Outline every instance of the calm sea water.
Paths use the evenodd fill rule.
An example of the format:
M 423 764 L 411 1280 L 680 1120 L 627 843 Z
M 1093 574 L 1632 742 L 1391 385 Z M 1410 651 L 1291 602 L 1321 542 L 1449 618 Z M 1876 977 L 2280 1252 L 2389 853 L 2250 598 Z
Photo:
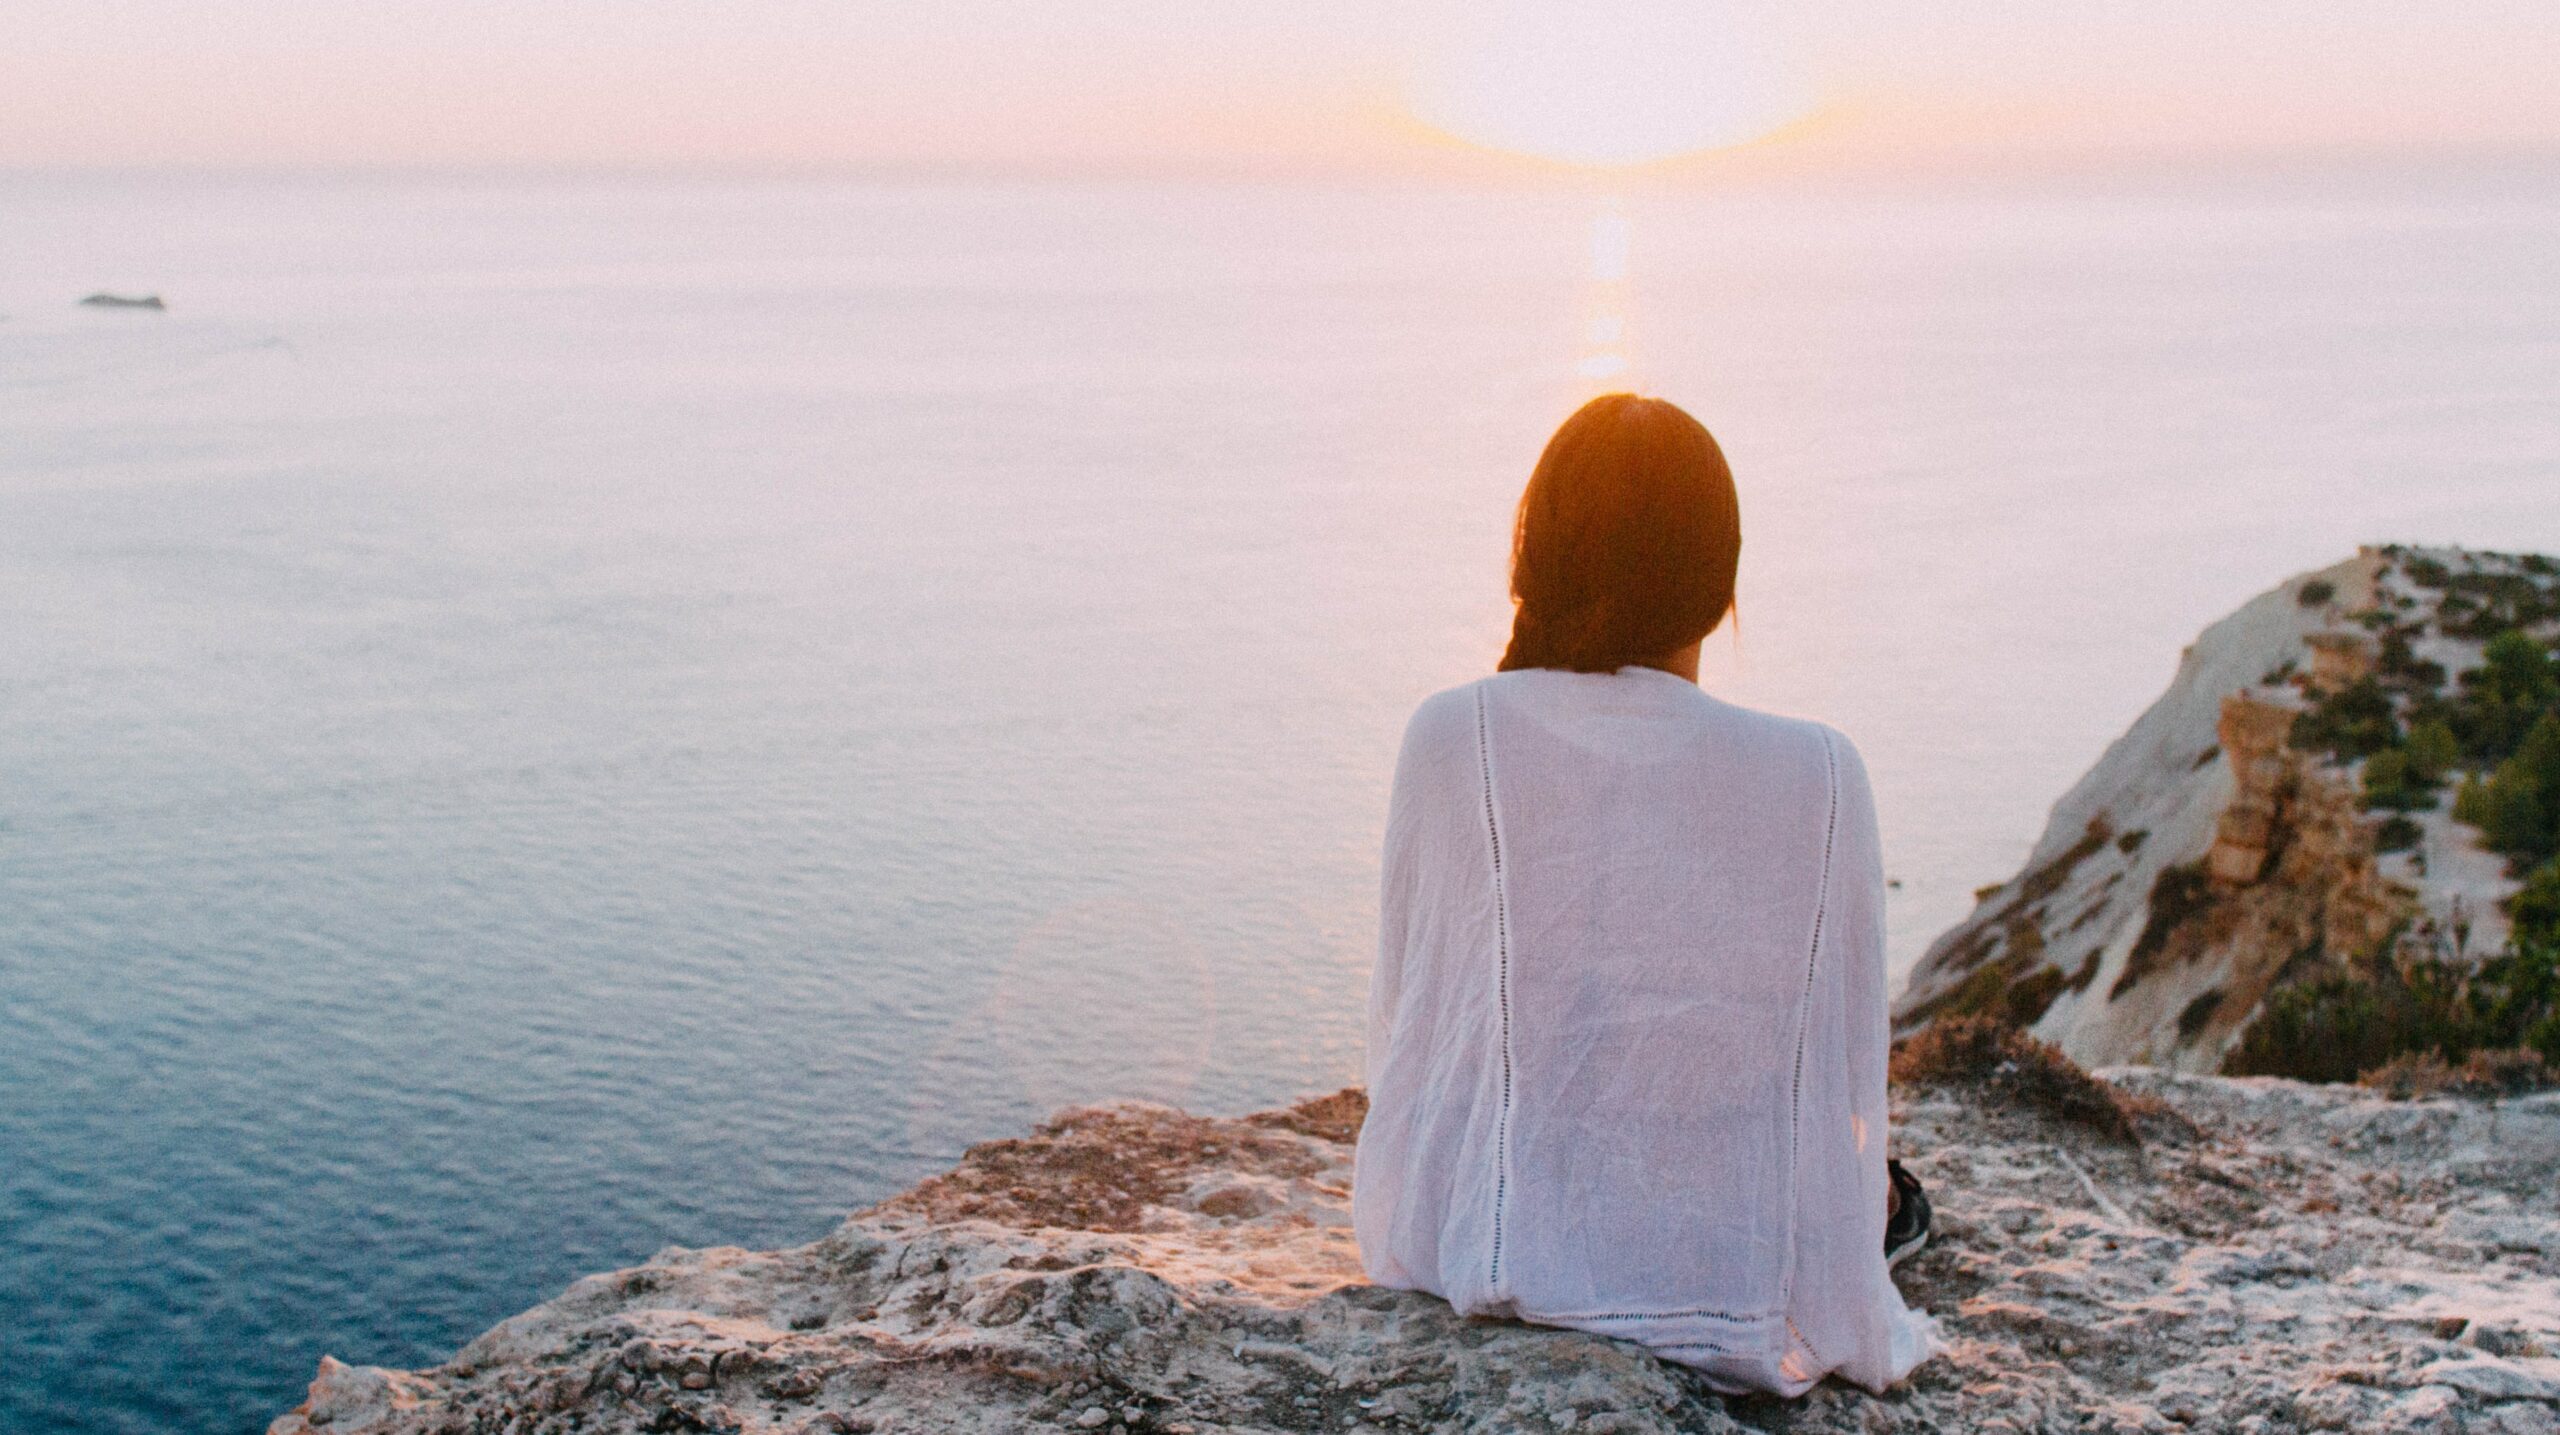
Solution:
M 1409 705 L 1485 669 L 1501 643 L 1506 512 L 1543 436 L 1617 358 L 1718 429 L 1741 477 L 1748 533 L 1739 637 L 1710 644 L 1715 691 L 1839 723 L 1868 753 L 1886 822 L 1898 964 L 2015 865 L 2054 798 L 2157 690 L 2198 626 L 2289 573 L 2383 538 L 2560 547 L 2560 175 L 2494 174 L 1651 195 L 1217 186 L 0 181 L 0 1311 L 0 1430 L 249 1431 L 294 1400 L 317 1358 L 430 1363 L 499 1317 L 666 1244 L 784 1244 L 1064 1102 L 1135 1094 L 1233 1111 L 1354 1079 L 1384 788 Z M 76 309 L 97 288 L 163 292 L 165 315 Z

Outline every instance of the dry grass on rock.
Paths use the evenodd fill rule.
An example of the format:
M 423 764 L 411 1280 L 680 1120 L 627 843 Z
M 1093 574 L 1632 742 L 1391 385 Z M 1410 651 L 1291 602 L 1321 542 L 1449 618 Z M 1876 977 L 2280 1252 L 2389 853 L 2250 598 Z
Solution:
M 2127 1145 L 2140 1145 L 2145 1124 L 2157 1125 L 2167 1113 L 2158 1101 L 2126 1094 L 2077 1065 L 2055 1047 L 1991 1017 L 1963 1017 L 1939 1021 L 1894 1045 L 1889 1071 L 1895 1085 L 1958 1088 L 1981 1092 L 1988 1105 L 2020 1107 Z
M 2528 1048 L 2474 1051 L 2459 1065 L 2449 1064 L 2433 1052 L 2404 1054 L 2362 1075 L 2357 1084 L 2398 1101 L 2445 1096 L 2492 1098 L 2526 1095 L 2560 1085 L 2560 1076 L 2536 1052 Z

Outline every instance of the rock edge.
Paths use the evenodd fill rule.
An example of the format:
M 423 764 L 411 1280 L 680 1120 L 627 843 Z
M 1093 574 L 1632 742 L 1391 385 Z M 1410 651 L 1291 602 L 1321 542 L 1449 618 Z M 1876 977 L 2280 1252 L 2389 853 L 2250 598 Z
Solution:
M 2313 1430 L 2560 1432 L 2560 1092 L 2497 1104 L 2449 1099 L 2396 1103 L 2357 1089 L 2120 1070 L 2115 1083 L 2163 1111 L 2146 1146 L 2049 1119 L 1980 1085 L 1896 1090 L 1896 1148 L 1936 1193 L 1939 1238 L 1899 1273 L 1907 1297 L 1937 1314 L 1950 1346 L 1885 1398 L 1828 1382 L 1797 1402 L 1723 1398 L 1637 1347 L 1589 1335 L 1460 1318 L 1436 1298 L 1363 1284 L 1348 1223 L 1351 1144 L 1364 1103 L 1356 1090 L 1238 1119 L 1135 1104 L 1069 1110 L 1024 1138 L 976 1146 L 960 1164 L 794 1250 L 668 1249 L 636 1268 L 592 1277 L 476 1339 L 444 1366 L 410 1373 L 324 1361 L 305 1403 L 273 1423 L 269 1435 L 691 1431 L 801 1435 L 864 1431 L 1335 1432 L 1448 1431 Z

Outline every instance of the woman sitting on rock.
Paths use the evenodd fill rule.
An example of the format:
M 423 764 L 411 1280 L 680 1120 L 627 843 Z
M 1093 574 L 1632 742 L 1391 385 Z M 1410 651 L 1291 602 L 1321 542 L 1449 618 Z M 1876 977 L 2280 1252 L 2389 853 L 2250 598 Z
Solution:
M 1364 1265 L 1380 1285 L 1438 1293 L 1466 1314 L 1506 1316 L 1638 1341 L 1728 1390 L 1800 1394 L 1832 1371 L 1875 1390 L 1894 1384 L 1933 1349 L 1933 1328 L 1899 1298 L 1888 1263 L 1926 1237 L 1926 1200 L 1886 1154 L 1888 1036 L 1879 837 L 1868 780 L 1855 748 L 1830 727 L 1727 705 L 1696 685 L 1701 642 L 1731 612 L 1740 536 L 1737 496 L 1720 447 L 1695 419 L 1669 402 L 1614 394 L 1577 411 L 1549 442 L 1520 502 L 1511 567 L 1517 618 L 1499 673 L 1427 699 L 1408 724 L 1386 834 L 1381 941 L 1371 998 L 1366 1073 L 1371 1104 L 1359 1142 L 1354 1208 Z

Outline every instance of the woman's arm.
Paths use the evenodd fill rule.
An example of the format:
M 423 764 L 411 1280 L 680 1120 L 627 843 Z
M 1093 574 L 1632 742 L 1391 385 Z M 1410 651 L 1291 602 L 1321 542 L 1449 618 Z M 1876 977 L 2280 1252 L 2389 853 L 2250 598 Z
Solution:
M 1887 1007 L 1883 873 L 1878 822 L 1867 771 L 1852 743 L 1826 729 L 1833 779 L 1830 853 L 1808 1024 L 1798 1211 L 1799 1263 L 1791 1302 L 1800 1337 L 1820 1366 L 1878 1391 L 1900 1379 L 1929 1349 L 1926 1320 L 1909 1312 L 1889 1278 L 1882 1246 L 1890 1181 L 1887 1177 L 1889 1020 Z

